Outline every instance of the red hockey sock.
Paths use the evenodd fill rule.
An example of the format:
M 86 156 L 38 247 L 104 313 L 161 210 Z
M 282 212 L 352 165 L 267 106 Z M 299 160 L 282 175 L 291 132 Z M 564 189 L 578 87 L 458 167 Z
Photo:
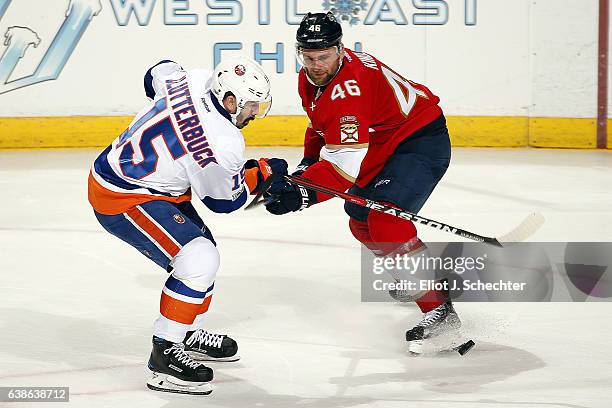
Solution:
M 384 254 L 388 254 L 398 250 L 403 244 L 408 244 L 405 249 L 408 252 L 416 249 L 423 244 L 418 240 L 416 228 L 411 221 L 401 219 L 381 212 L 371 211 L 368 217 L 368 225 L 371 238 L 374 243 Z M 440 290 L 430 290 L 415 301 L 423 313 L 429 312 L 444 303 L 449 297 L 448 291 Z
M 448 290 L 430 290 L 416 300 L 416 303 L 424 314 L 436 308 L 444 303 L 449 297 Z
M 383 255 L 389 254 L 397 249 L 402 245 L 416 238 L 417 234 L 416 228 L 411 221 L 403 219 L 377 211 L 370 211 L 367 222 L 369 231 L 371 238 Z
M 368 228 L 368 223 L 359 221 L 351 217 L 349 220 L 349 228 L 354 237 L 373 252 L 376 253 L 377 247 L 372 241 Z

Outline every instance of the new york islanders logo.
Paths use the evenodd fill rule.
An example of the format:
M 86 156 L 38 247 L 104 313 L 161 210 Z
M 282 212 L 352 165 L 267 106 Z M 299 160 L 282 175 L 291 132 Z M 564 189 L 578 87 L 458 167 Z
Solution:
M 10 26 L 4 34 L 4 44 L 6 48 L 0 59 L 0 95 L 20 88 L 46 81 L 57 79 L 93 18 L 101 12 L 102 6 L 99 0 L 69 0 L 65 18 L 55 36 L 49 43 L 48 49 L 32 74 L 12 80 L 11 76 L 21 59 L 25 57 L 29 46 L 37 47 L 46 42 L 35 31 L 28 27 L 20 26 Z M 13 0 L 0 0 L 0 20 L 1 20 Z
M 244 66 L 240 64 L 235 66 L 234 71 L 238 76 L 242 76 L 245 74 L 246 70 Z
M 182 215 L 178 214 L 174 214 L 173 217 L 174 221 L 179 224 L 183 224 L 185 223 L 185 219 Z

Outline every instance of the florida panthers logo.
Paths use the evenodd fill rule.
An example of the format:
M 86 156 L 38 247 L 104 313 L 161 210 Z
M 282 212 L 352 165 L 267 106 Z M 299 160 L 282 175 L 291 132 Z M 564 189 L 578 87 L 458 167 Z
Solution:
M 358 142 L 358 130 L 359 124 L 355 116 L 343 116 L 340 120 L 340 143 L 354 143 Z
M 246 70 L 244 66 L 242 65 L 236 65 L 234 69 L 235 73 L 239 76 L 243 76 L 245 74 Z

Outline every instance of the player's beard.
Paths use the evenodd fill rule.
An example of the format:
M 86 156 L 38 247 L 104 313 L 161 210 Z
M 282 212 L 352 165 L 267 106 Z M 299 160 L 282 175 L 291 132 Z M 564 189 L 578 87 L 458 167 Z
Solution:
M 333 80 L 340 70 L 342 66 L 342 59 L 340 59 L 339 62 L 338 67 L 333 74 L 328 74 L 320 79 L 316 79 L 312 77 L 310 72 L 305 66 L 304 68 L 308 81 L 312 84 L 319 87 L 325 86 L 327 85 Z
M 328 74 L 324 76 L 320 76 L 316 78 L 312 75 L 314 74 L 307 70 L 306 71 L 308 78 L 313 85 L 319 86 L 323 86 L 328 84 L 332 80 L 335 75 L 336 74 Z
M 255 117 L 253 116 L 249 116 L 251 117 L 248 117 L 240 123 L 238 124 L 237 122 L 237 126 L 240 130 L 241 129 L 247 126 L 251 121 L 255 119 Z

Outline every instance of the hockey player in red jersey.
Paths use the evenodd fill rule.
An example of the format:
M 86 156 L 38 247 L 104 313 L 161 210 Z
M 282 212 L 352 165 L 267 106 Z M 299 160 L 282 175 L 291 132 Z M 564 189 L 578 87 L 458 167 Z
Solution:
M 304 157 L 295 173 L 318 184 L 390 204 L 414 213 L 420 210 L 448 167 L 451 153 L 448 132 L 438 97 L 426 87 L 406 79 L 370 54 L 349 50 L 343 46 L 341 26 L 332 13 L 307 13 L 296 34 L 296 52 L 303 67 L 299 73 L 299 95 L 310 122 L 305 134 Z M 427 247 L 419 240 L 415 226 L 411 221 L 401 219 L 347 202 L 344 209 L 350 217 L 349 228 L 354 236 L 378 256 L 393 256 L 398 255 L 425 256 Z M 435 290 L 416 294 L 416 302 L 424 314 L 423 320 L 405 333 L 410 352 L 421 353 L 423 340 L 459 329 L 460 323 L 447 292 Z M 278 215 L 300 210 L 329 199 L 328 195 L 306 190 L 287 183 L 275 185 L 269 192 L 275 199 L 268 199 L 267 210 Z

